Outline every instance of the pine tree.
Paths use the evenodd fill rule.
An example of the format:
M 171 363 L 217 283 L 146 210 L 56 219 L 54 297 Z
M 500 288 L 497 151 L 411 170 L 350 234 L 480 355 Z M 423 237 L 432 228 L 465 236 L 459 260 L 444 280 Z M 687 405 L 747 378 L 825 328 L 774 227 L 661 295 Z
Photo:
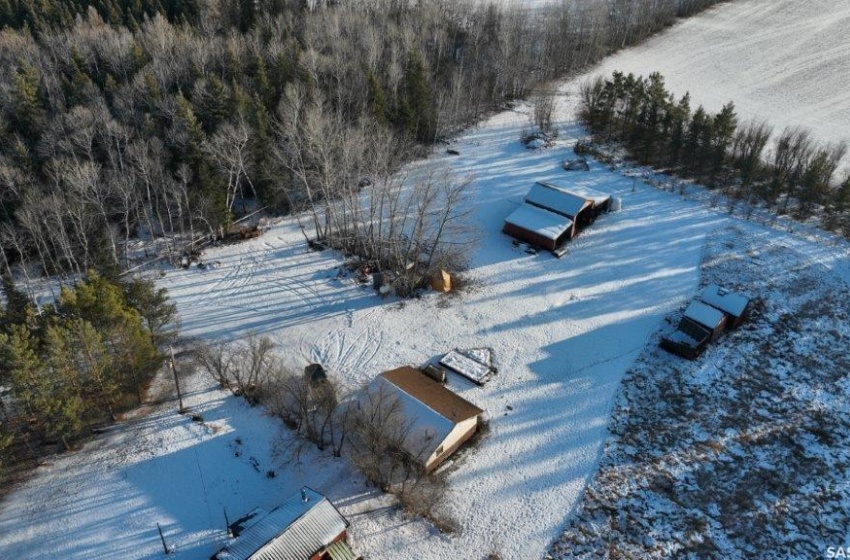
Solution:
M 676 166 L 680 163 L 686 139 L 686 127 L 691 118 L 690 111 L 690 96 L 687 92 L 674 106 L 671 101 L 671 110 L 669 114 L 669 124 L 668 129 L 669 139 L 667 149 L 667 164 L 672 167 Z
M 254 63 L 254 79 L 256 87 L 256 92 L 266 108 L 276 108 L 277 101 L 274 88 L 271 84 L 268 73 L 265 60 L 261 54 L 256 53 Z
M 166 288 L 157 288 L 152 281 L 141 278 L 132 278 L 123 284 L 123 288 L 126 298 L 126 304 L 136 310 L 143 319 L 148 331 L 154 344 L 158 346 L 172 342 L 176 336 L 178 319 L 176 305 L 169 300 Z
M 262 202 L 266 206 L 276 206 L 274 187 L 275 183 L 273 172 L 273 155 L 272 151 L 273 139 L 269 115 L 259 96 L 255 94 L 250 105 L 250 119 L 253 132 L 250 146 L 254 167 L 257 171 L 254 185 Z
M 140 396 L 140 385 L 152 375 L 161 361 L 155 342 L 167 340 L 175 334 L 170 328 L 176 313 L 174 307 L 167 301 L 165 291 L 156 291 L 151 284 L 131 282 L 128 288 L 110 281 L 94 272 L 90 272 L 73 290 L 66 288 L 60 294 L 58 310 L 64 316 L 70 319 L 79 319 L 90 323 L 102 337 L 110 353 L 110 359 L 121 376 L 119 382 L 122 389 L 135 391 Z M 145 316 L 130 303 L 130 298 L 144 309 Z
M 21 62 L 13 79 L 13 106 L 15 110 L 12 121 L 16 124 L 16 129 L 25 138 L 35 140 L 39 138 L 45 124 L 46 116 L 40 100 L 40 76 L 37 70 L 25 62 Z
M 27 295 L 18 289 L 7 271 L 0 278 L 2 282 L 2 292 L 6 302 L 5 308 L 0 325 L 0 329 L 7 330 L 10 326 L 15 324 L 32 325 L 36 314 L 33 303 Z
M 728 102 L 714 118 L 712 123 L 711 154 L 711 160 L 712 172 L 716 173 L 720 171 L 724 165 L 737 128 L 738 121 L 733 102 Z
M 211 133 L 233 113 L 232 98 L 232 93 L 222 80 L 213 74 L 207 81 L 206 86 L 202 91 L 201 95 L 196 95 L 197 118 L 206 134 Z M 185 118 L 189 118 L 190 108 L 186 108 Z
M 385 126 L 388 122 L 386 97 L 383 90 L 378 80 L 373 71 L 370 68 L 367 73 L 367 83 L 368 91 L 367 98 L 370 111 L 376 122 Z
M 661 136 L 661 129 L 662 123 L 670 109 L 669 101 L 663 78 L 660 73 L 654 72 L 649 77 L 646 83 L 646 93 L 641 107 L 638 128 L 639 133 L 635 141 L 639 151 L 639 158 L 643 161 L 650 163 L 656 160 L 657 146 Z
M 686 164 L 691 171 L 697 171 L 701 170 L 700 161 L 702 154 L 702 144 L 708 124 L 708 117 L 703 107 L 699 106 L 692 116 L 685 139 L 683 155 Z
M 95 88 L 93 83 L 88 75 L 84 70 L 84 64 L 78 52 L 74 49 L 71 55 L 69 73 L 63 81 L 68 101 L 70 105 L 85 105 L 87 101 L 91 96 Z
M 431 88 L 424 62 L 418 52 L 414 51 L 409 54 L 404 79 L 404 88 L 405 92 L 402 109 L 400 113 L 402 124 L 411 136 L 422 142 L 433 142 L 436 132 L 436 112 L 433 102 Z
M 88 322 L 78 318 L 67 323 L 65 327 L 68 336 L 73 343 L 72 352 L 76 352 L 75 361 L 82 378 L 82 385 L 86 393 L 92 394 L 102 410 L 113 422 L 115 418 L 114 407 L 121 392 L 121 377 L 112 364 L 113 360 L 104 343 L 103 336 Z
M 45 433 L 48 437 L 60 437 L 66 449 L 70 448 L 69 440 L 80 433 L 82 429 L 86 405 L 82 395 L 83 387 L 75 349 L 76 344 L 73 331 L 60 325 L 54 325 L 47 328 L 45 336 L 46 360 L 41 383 L 36 386 L 34 392 L 34 406 L 38 415 L 44 423 Z
M 835 192 L 831 213 L 834 217 L 833 222 L 834 227 L 841 228 L 845 237 L 850 238 L 850 172 L 848 172 L 844 180 Z
M 39 388 L 43 383 L 43 370 L 37 352 L 38 342 L 29 329 L 24 324 L 13 324 L 7 329 L 8 333 L 0 333 L 0 377 L 11 386 L 17 402 L 21 403 L 25 414 L 35 414 L 34 400 Z

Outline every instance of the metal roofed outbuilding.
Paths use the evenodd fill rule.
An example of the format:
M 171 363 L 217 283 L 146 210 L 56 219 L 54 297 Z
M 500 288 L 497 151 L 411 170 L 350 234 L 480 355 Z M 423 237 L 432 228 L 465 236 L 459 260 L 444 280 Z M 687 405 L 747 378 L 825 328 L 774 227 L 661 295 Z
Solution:
M 382 373 L 370 386 L 370 392 L 379 394 L 383 390 L 390 390 L 387 394 L 398 399 L 403 414 L 411 429 L 405 440 L 405 450 L 414 458 L 422 464 L 426 471 L 432 471 L 474 434 L 484 411 L 413 367 L 406 366 Z
M 503 232 L 515 238 L 549 250 L 559 256 L 563 254 L 561 250 L 567 241 L 575 237 L 583 229 L 593 223 L 600 214 L 609 211 L 611 204 L 611 196 L 582 186 L 568 187 L 549 181 L 540 181 L 533 184 L 520 206 L 506 218 L 503 228 Z
M 715 284 L 709 284 L 700 294 L 699 299 L 703 302 L 723 312 L 727 317 L 728 327 L 734 328 L 740 325 L 746 318 L 749 312 L 750 299 L 738 293 L 727 290 Z
M 332 557 L 327 550 L 333 543 L 344 542 L 349 523 L 325 496 L 305 486 L 300 492 L 294 495 L 272 511 L 244 529 L 224 548 L 213 556 L 211 560 L 312 560 Z

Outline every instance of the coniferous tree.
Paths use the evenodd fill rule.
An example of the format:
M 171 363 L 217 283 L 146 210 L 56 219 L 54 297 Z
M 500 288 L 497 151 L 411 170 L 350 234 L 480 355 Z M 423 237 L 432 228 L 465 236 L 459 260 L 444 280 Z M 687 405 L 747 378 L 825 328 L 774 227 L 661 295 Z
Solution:
M 687 93 L 674 105 L 671 100 L 671 108 L 669 114 L 669 124 L 668 129 L 669 139 L 667 147 L 667 165 L 674 167 L 679 165 L 685 145 L 687 126 L 691 118 L 690 109 L 690 95 Z
M 421 56 L 418 52 L 414 51 L 409 55 L 405 72 L 404 83 L 403 107 L 401 115 L 402 123 L 409 134 L 418 140 L 424 142 L 433 142 L 436 131 L 436 113 L 427 71 Z
M 711 169 L 714 174 L 720 171 L 726 161 L 727 155 L 730 149 L 738 123 L 733 103 L 731 102 L 723 106 L 721 110 L 713 119 L 711 126 Z
M 373 71 L 369 69 L 367 75 L 367 81 L 368 93 L 367 98 L 370 110 L 373 117 L 379 124 L 384 125 L 388 124 L 387 104 L 384 92 L 378 80 Z
M 27 63 L 23 63 L 18 67 L 13 80 L 13 92 L 12 90 L 14 113 L 12 118 L 16 128 L 23 138 L 33 140 L 39 138 L 45 126 L 46 115 L 40 100 L 40 77 L 38 71 Z
M 687 132 L 683 151 L 685 163 L 690 171 L 699 172 L 702 170 L 702 159 L 704 155 L 704 144 L 709 126 L 709 118 L 701 104 L 694 113 L 689 124 Z
M 174 341 L 178 325 L 178 318 L 176 305 L 170 301 L 165 288 L 157 288 L 152 281 L 140 278 L 132 278 L 122 285 L 126 296 L 126 304 L 136 310 L 143 319 L 155 345 L 160 346 Z
M 46 437 L 59 437 L 65 448 L 70 449 L 70 439 L 79 434 L 84 424 L 84 417 L 86 406 L 83 396 L 83 386 L 82 371 L 79 367 L 75 334 L 70 328 L 60 325 L 47 326 L 45 337 L 46 355 L 44 365 L 38 369 L 40 375 L 33 391 L 33 403 L 37 416 L 42 420 Z
M 6 303 L 0 324 L 0 330 L 4 330 L 10 326 L 16 324 L 24 324 L 29 325 L 33 324 L 35 315 L 34 305 L 28 296 L 18 289 L 8 272 L 0 274 L 0 281 L 2 281 L 2 292 Z

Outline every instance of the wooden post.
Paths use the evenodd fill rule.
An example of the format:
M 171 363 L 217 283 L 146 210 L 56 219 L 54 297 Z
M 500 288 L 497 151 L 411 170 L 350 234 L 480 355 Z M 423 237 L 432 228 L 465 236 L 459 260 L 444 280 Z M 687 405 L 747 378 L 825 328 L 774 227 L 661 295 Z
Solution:
M 223 506 L 223 510 L 226 524 L 226 532 L 228 537 L 232 539 L 233 535 L 226 510 Z
M 165 554 L 167 555 L 171 554 L 171 551 L 167 546 L 159 523 L 157 521 L 157 527 L 159 534 L 164 550 Z
M 173 347 L 170 346 L 171 362 L 171 367 L 173 374 L 179 403 L 179 407 L 178 411 L 181 415 L 186 412 L 186 410 L 183 405 L 181 389 L 180 388 L 177 369 L 176 365 L 176 361 L 174 356 Z

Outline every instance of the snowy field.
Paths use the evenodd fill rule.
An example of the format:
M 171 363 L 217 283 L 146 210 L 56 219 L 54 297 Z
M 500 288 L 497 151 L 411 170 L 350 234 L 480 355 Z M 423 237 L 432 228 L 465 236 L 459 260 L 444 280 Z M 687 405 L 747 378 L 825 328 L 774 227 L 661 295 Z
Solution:
M 565 123 L 560 147 L 534 152 L 522 148 L 517 137 L 528 121 L 524 110 L 502 113 L 454 143 L 460 157 L 437 155 L 410 168 L 411 175 L 449 165 L 459 177 L 473 176 L 473 225 L 481 232 L 470 273 L 474 288 L 460 295 L 429 295 L 418 301 L 385 300 L 338 272 L 341 262 L 332 252 L 308 252 L 296 225 L 286 220 L 257 240 L 206 251 L 207 270 L 168 270 L 161 282 L 178 304 L 185 334 L 212 339 L 237 338 L 252 332 L 272 336 L 295 368 L 316 360 L 352 385 L 398 365 L 419 364 L 456 347 L 493 347 L 500 372 L 482 389 L 454 379 L 454 388 L 486 411 L 492 430 L 475 451 L 464 456 L 451 473 L 451 512 L 461 525 L 459 536 L 442 536 L 424 522 L 403 519 L 340 461 L 307 455 L 300 465 L 280 465 L 271 454 L 279 427 L 236 399 L 212 388 L 204 378 L 191 379 L 190 405 L 204 416 L 204 425 L 177 415 L 171 402 L 78 452 L 60 457 L 0 505 L 0 548 L 8 557 L 39 558 L 59 553 L 66 558 L 153 558 L 162 554 L 155 527 L 159 521 L 178 558 L 206 558 L 221 545 L 224 507 L 232 519 L 258 506 L 269 509 L 304 483 L 328 494 L 352 520 L 351 539 L 356 549 L 373 559 L 406 557 L 422 559 L 481 558 L 495 550 L 504 559 L 540 558 L 570 517 L 596 468 L 606 439 L 608 418 L 621 378 L 670 314 L 695 293 L 706 235 L 731 223 L 780 239 L 829 268 L 846 273 L 846 246 L 826 247 L 737 220 L 702 203 L 687 201 L 592 162 L 591 171 L 566 174 L 558 164 L 572 153 L 567 144 L 582 131 Z M 501 224 L 535 179 L 567 178 L 623 199 L 623 211 L 605 216 L 575 241 L 560 261 L 546 253 L 528 254 L 500 232 Z
M 701 104 L 711 111 L 718 111 L 727 101 L 734 101 L 741 121 L 752 118 L 766 120 L 778 133 L 784 126 L 800 126 L 811 130 L 815 138 L 822 143 L 850 141 L 850 43 L 847 32 L 850 27 L 850 2 L 831 0 L 738 0 L 713 7 L 699 16 L 682 21 L 671 29 L 639 46 L 625 50 L 606 59 L 592 74 L 609 74 L 616 70 L 644 75 L 658 70 L 665 77 L 668 89 L 680 96 L 689 90 L 692 97 L 692 109 Z M 850 165 L 849 155 L 845 160 L 845 167 Z
M 307 454 L 300 464 L 281 464 L 273 452 L 280 435 L 278 424 L 197 376 L 187 378 L 188 404 L 205 419 L 201 424 L 174 412 L 174 403 L 154 406 L 78 452 L 62 455 L 0 503 L 0 558 L 126 559 L 163 556 L 155 524 L 160 523 L 176 559 L 206 559 L 222 544 L 225 507 L 231 520 L 258 506 L 269 510 L 304 483 L 328 495 L 351 521 L 351 545 L 368 559 L 477 560 L 494 551 L 504 560 L 540 559 L 568 522 L 597 468 L 608 433 L 606 428 L 620 381 L 671 314 L 695 294 L 706 240 L 711 233 L 733 224 L 752 237 L 770 237 L 850 282 L 847 244 L 825 245 L 734 218 L 697 200 L 687 200 L 592 162 L 590 172 L 563 172 L 559 163 L 571 154 L 570 143 L 585 133 L 573 122 L 575 96 L 561 97 L 562 142 L 553 149 L 531 152 L 520 147 L 519 132 L 529 124 L 525 107 L 499 114 L 454 142 L 460 157 L 438 154 L 409 168 L 411 176 L 449 166 L 458 178 L 472 176 L 471 224 L 480 234 L 470 273 L 472 288 L 459 295 L 428 294 L 420 300 L 382 299 L 338 271 L 342 261 L 331 252 L 309 252 L 294 221 L 285 220 L 258 239 L 205 252 L 206 270 L 168 270 L 161 281 L 178 304 L 184 334 L 213 340 L 240 338 L 251 332 L 271 336 L 294 368 L 317 360 L 352 386 L 399 365 L 423 363 L 456 347 L 492 346 L 500 372 L 481 389 L 453 378 L 452 387 L 485 411 L 491 430 L 478 447 L 451 466 L 451 512 L 460 524 L 459 535 L 443 536 L 425 522 L 404 519 L 341 461 Z M 850 10 L 844 2 L 739 1 L 687 21 L 646 45 L 607 60 L 601 70 L 663 71 L 673 90 L 690 89 L 696 100 L 712 107 L 734 98 L 742 116 L 765 116 L 777 125 L 806 124 L 827 141 L 848 131 L 848 44 L 822 45 L 832 21 L 847 21 Z M 605 216 L 573 242 L 564 258 L 527 253 L 500 232 L 504 220 L 535 180 L 572 180 L 623 199 L 623 211 Z M 823 73 L 833 84 L 817 94 L 824 103 L 800 102 L 819 84 L 805 73 L 818 62 L 807 60 L 805 52 L 840 53 Z M 739 28 L 734 47 L 708 37 L 729 32 L 720 26 Z M 802 58 L 792 65 L 788 58 L 796 47 Z

